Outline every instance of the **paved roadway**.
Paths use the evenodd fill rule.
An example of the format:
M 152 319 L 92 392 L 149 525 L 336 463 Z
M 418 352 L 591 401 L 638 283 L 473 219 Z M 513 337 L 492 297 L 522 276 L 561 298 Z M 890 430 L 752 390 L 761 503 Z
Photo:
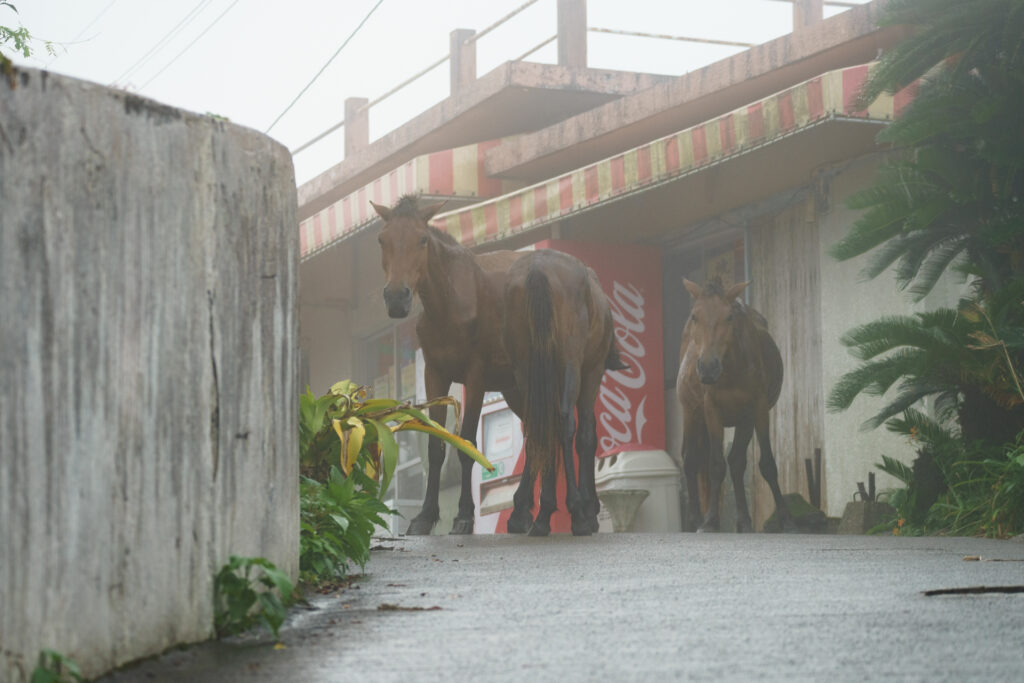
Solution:
M 721 534 L 601 534 L 587 539 L 561 535 L 541 539 L 499 536 L 397 538 L 374 551 L 365 577 L 352 588 L 314 600 L 317 610 L 295 610 L 282 632 L 283 649 L 276 649 L 266 633 L 175 652 L 103 679 L 109 683 L 132 681 L 402 681 L 751 681 L 1024 681 L 1024 593 L 924 596 L 932 588 L 1024 585 L 1024 543 L 975 539 Z

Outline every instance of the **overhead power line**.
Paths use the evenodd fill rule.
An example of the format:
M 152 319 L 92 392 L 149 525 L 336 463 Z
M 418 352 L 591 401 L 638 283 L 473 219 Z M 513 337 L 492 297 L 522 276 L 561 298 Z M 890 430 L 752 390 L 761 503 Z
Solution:
M 172 65 L 209 31 L 233 8 L 237 5 L 240 0 L 235 0 L 222 12 L 201 32 L 195 37 L 178 53 L 167 63 L 144 83 L 139 89 L 143 89 L 164 72 L 168 68 Z
M 115 85 L 124 79 L 152 57 L 153 55 L 161 49 L 175 36 L 197 17 L 202 11 L 213 0 L 200 0 L 186 15 L 140 58 L 122 74 L 111 83 Z
M 274 127 L 298 101 L 327 68 L 369 19 L 376 10 L 383 2 L 383 0 L 379 0 L 325 64 L 298 94 L 286 108 L 277 117 L 264 132 L 269 133 Z

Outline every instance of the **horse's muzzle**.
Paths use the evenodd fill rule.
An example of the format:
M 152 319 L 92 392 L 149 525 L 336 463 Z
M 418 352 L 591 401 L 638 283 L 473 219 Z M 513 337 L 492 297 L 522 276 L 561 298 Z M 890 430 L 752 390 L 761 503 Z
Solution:
M 714 358 L 710 362 L 706 363 L 700 357 L 697 362 L 697 371 L 700 381 L 704 384 L 715 384 L 722 374 L 722 364 L 718 358 Z
M 411 309 L 412 303 L 412 291 L 408 286 L 392 289 L 385 287 L 383 294 L 389 317 L 394 318 L 403 318 L 407 317 Z

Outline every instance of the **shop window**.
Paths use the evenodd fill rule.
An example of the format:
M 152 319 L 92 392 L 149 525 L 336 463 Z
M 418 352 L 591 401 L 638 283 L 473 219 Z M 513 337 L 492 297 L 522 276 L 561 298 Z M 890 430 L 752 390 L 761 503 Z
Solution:
M 395 398 L 405 401 L 415 401 L 417 397 L 417 368 L 422 366 L 422 356 L 419 352 L 414 321 L 405 321 L 366 340 L 363 370 L 369 375 L 362 380 L 372 387 L 374 398 Z M 411 518 L 419 511 L 425 492 L 425 456 L 427 448 L 427 439 L 424 434 L 409 431 L 395 434 L 400 449 L 396 470 L 386 502 L 401 513 L 402 517 L 393 517 L 392 522 L 392 531 L 399 534 Z

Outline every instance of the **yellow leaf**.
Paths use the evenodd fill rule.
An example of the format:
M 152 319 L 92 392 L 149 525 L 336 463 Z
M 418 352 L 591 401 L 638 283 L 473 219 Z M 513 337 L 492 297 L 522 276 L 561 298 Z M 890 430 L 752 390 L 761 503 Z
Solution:
M 981 313 L 980 309 L 977 305 L 972 303 L 960 309 L 960 313 L 968 322 L 977 323 L 981 321 Z
M 346 459 L 344 455 L 347 451 L 348 437 L 348 433 L 343 429 L 341 420 L 337 419 L 332 419 L 332 426 L 341 441 L 341 451 L 342 455 L 340 464 L 344 473 L 348 475 L 349 471 L 345 469 L 346 465 Z
M 279 642 L 274 645 L 273 649 L 276 650 L 282 650 L 287 649 L 287 646 L 280 642 Z
M 470 442 L 454 434 L 416 420 L 410 420 L 392 427 L 393 432 L 410 430 L 423 432 L 437 437 L 454 445 L 460 450 L 464 452 L 486 469 L 493 472 L 495 468 L 479 450 Z
M 365 433 L 365 427 L 359 418 L 351 417 L 347 421 L 351 428 L 349 431 L 348 438 L 347 448 L 344 454 L 343 471 L 348 475 L 355 464 L 362 446 Z

